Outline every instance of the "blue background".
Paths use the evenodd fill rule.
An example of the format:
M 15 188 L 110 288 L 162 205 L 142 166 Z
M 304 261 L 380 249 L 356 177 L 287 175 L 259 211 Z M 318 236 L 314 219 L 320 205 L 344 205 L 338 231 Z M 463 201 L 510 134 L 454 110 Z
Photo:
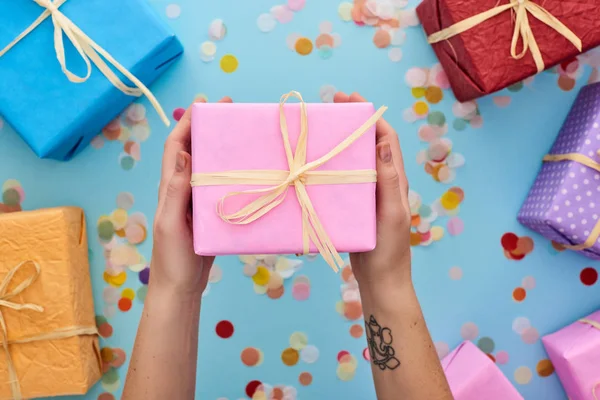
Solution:
M 600 268 L 600 263 L 569 252 L 555 253 L 547 241 L 516 223 L 516 214 L 576 94 L 576 89 L 565 93 L 557 85 L 558 74 L 542 74 L 520 91 L 501 93 L 512 98 L 509 107 L 498 108 L 489 97 L 477 101 L 484 127 L 456 132 L 451 125 L 446 136 L 454 142 L 453 150 L 464 155 L 466 162 L 451 185 L 435 182 L 415 160 L 418 152 L 428 146 L 417 138 L 418 127 L 425 122 L 407 123 L 401 113 L 416 102 L 404 78 L 409 67 L 432 67 L 437 61 L 420 27 L 408 28 L 401 63 L 390 62 L 386 50 L 377 49 L 371 40 L 375 29 L 341 21 L 337 12 L 339 0 L 309 0 L 289 24 L 278 24 L 270 34 L 258 31 L 256 18 L 281 2 L 274 0 L 169 1 L 152 0 L 153 7 L 166 18 L 165 7 L 174 1 L 181 6 L 181 16 L 168 20 L 186 48 L 185 56 L 152 87 L 167 112 L 189 105 L 198 93 L 205 93 L 212 102 L 227 94 L 239 102 L 277 102 L 281 94 L 293 89 L 301 92 L 307 101 L 320 102 L 319 89 L 326 84 L 347 92 L 357 91 L 377 105 L 389 105 L 386 117 L 400 135 L 410 186 L 429 204 L 440 197 L 451 186 L 460 186 L 466 194 L 459 215 L 466 227 L 460 236 L 447 235 L 430 246 L 413 248 L 414 281 L 433 339 L 452 348 L 461 342 L 461 326 L 467 322 L 476 323 L 480 337 L 492 337 L 496 350 L 508 351 L 509 362 L 499 367 L 527 399 L 567 399 L 555 374 L 543 379 L 535 372 L 538 361 L 547 357 L 540 341 L 526 345 L 511 327 L 515 317 L 526 317 L 542 336 L 600 308 L 600 285 L 584 286 L 578 277 L 584 267 Z M 224 279 L 212 285 L 202 307 L 197 394 L 197 399 L 245 398 L 244 389 L 249 380 L 296 386 L 299 399 L 375 399 L 369 364 L 361 357 L 365 339 L 353 339 L 347 331 L 351 325 L 335 311 L 335 303 L 340 300 L 340 276 L 333 274 L 322 260 L 304 260 L 301 273 L 311 278 L 311 299 L 301 303 L 290 297 L 291 282 L 286 280 L 286 294 L 276 301 L 256 294 L 237 256 L 217 258 Z M 87 214 L 91 254 L 91 270 L 98 316 L 103 313 L 104 259 L 95 228 L 97 219 L 115 210 L 116 195 L 128 191 L 136 197 L 132 211 L 141 211 L 151 220 L 156 204 L 163 144 L 168 133 L 144 99 L 152 133 L 142 145 L 142 160 L 127 172 L 119 164 L 120 144 L 107 142 L 102 149 L 89 148 L 67 164 L 38 159 L 6 124 L 0 130 L 0 181 L 18 179 L 26 194 L 23 209 L 70 205 L 82 206 Z M 322 21 L 330 21 L 343 42 L 326 61 L 315 52 L 304 57 L 286 47 L 286 36 L 295 31 L 314 40 Z M 124 349 L 129 358 L 143 305 L 135 299 L 133 308 L 109 318 L 115 332 L 102 345 Z M 321 352 L 317 363 L 285 367 L 279 357 L 293 331 L 302 331 Z M 535 238 L 535 250 L 521 261 L 507 260 L 499 241 L 506 231 Z M 217 57 L 211 64 L 200 61 L 200 44 L 208 39 L 207 28 L 214 18 L 224 19 L 228 35 L 218 43 Z M 336 375 L 338 351 L 349 350 L 360 362 L 354 380 L 342 383 Z M 255 368 L 245 367 L 240 361 L 240 351 L 249 345 L 263 350 L 265 363 Z M 513 300 L 512 293 L 525 276 L 534 276 L 536 284 L 522 303 Z M 217 322 L 226 318 L 234 323 L 236 331 L 230 340 L 219 339 L 213 331 Z M 239 68 L 230 75 L 219 69 L 219 58 L 233 53 L 239 61 Z M 445 89 L 443 102 L 431 107 L 451 118 L 454 101 L 451 91 Z M 528 384 L 516 384 L 513 372 L 523 365 L 532 370 L 534 376 Z M 298 374 L 309 370 L 315 379 L 308 388 L 298 385 Z M 119 398 L 126 374 L 127 363 L 117 370 L 121 382 L 114 395 Z M 461 280 L 451 280 L 448 269 L 458 265 L 464 273 Z M 137 274 L 130 272 L 124 287 L 139 288 Z M 99 383 L 84 398 L 95 399 L 105 391 Z M 151 237 L 139 249 L 149 260 Z M 576 86 L 584 85 L 591 68 L 587 67 Z

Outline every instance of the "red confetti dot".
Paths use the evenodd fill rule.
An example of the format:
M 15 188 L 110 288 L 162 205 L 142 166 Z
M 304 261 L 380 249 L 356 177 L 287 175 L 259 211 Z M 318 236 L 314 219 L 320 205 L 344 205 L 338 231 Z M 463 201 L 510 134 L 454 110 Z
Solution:
M 107 322 L 105 322 L 98 327 L 98 331 L 101 337 L 106 338 L 112 336 L 113 330 L 112 326 Z
M 486 354 L 492 361 L 493 362 L 495 363 L 496 361 L 495 357 L 491 354 L 487 353 Z
M 234 332 L 234 328 L 233 324 L 229 321 L 225 320 L 218 322 L 215 329 L 218 336 L 224 339 L 230 338 L 233 334 Z
M 580 279 L 583 284 L 589 286 L 593 285 L 597 282 L 598 278 L 598 273 L 595 269 L 591 267 L 587 267 L 582 270 L 580 274 Z
M 124 297 L 120 299 L 118 303 L 118 307 L 122 312 L 126 312 L 130 310 L 132 306 L 132 301 L 129 299 Z
M 513 233 L 506 233 L 502 236 L 501 240 L 501 244 L 504 249 L 508 251 L 514 251 L 517 247 L 518 240 L 518 236 Z
M 338 362 L 340 362 L 343 356 L 351 354 L 347 351 L 343 350 L 338 353 L 337 358 Z
M 261 382 L 257 380 L 253 380 L 248 383 L 246 387 L 246 393 L 248 397 L 252 398 L 254 395 L 258 387 L 263 384 Z
M 179 121 L 181 119 L 185 112 L 185 109 L 183 108 L 175 108 L 173 112 L 173 119 L 174 117 L 175 121 Z

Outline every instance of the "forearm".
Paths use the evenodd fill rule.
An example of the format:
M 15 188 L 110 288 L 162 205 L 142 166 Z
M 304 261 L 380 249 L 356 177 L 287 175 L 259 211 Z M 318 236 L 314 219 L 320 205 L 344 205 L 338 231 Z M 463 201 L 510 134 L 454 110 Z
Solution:
M 447 382 L 439 361 L 412 284 L 409 279 L 403 283 L 390 280 L 376 284 L 366 284 L 360 287 L 368 344 L 377 396 L 379 400 L 394 400 L 398 399 L 413 400 L 443 400 L 452 399 Z
M 123 400 L 147 400 L 172 398 L 184 400 L 194 398 L 195 389 L 200 303 L 201 295 L 184 295 L 153 286 L 151 281 L 136 339 L 125 386 Z

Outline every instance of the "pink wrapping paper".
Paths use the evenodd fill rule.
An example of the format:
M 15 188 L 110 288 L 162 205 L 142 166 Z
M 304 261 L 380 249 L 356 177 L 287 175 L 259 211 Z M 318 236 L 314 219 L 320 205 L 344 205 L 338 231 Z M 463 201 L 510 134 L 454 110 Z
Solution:
M 552 334 L 543 337 L 542 342 L 554 366 L 556 372 L 567 394 L 571 400 L 595 400 L 592 391 L 595 387 L 596 397 L 600 400 L 600 330 L 590 325 L 578 321 Z M 600 310 L 584 318 L 600 323 Z
M 288 170 L 279 123 L 279 104 L 212 104 L 196 103 L 192 110 L 192 172 L 197 173 L 256 169 L 269 170 Z M 291 254 L 303 252 L 301 211 L 294 188 L 289 188 L 285 201 L 258 220 L 246 225 L 232 225 L 223 221 L 216 213 L 216 206 L 220 198 L 233 191 L 261 188 L 253 185 L 233 185 L 229 186 L 193 186 L 193 224 L 195 253 L 205 255 L 250 254 Z M 376 244 L 375 183 L 360 184 L 310 185 L 306 187 L 317 214 L 338 252 L 372 251 Z M 371 103 L 348 103 L 344 104 L 307 104 L 308 130 L 307 163 L 326 154 L 364 123 L 376 111 Z M 316 170 L 376 169 L 375 126 L 340 154 Z M 293 151 L 300 132 L 300 104 L 286 104 L 284 108 Z M 257 197 L 247 195 L 227 199 L 226 212 L 236 211 Z M 312 243 L 310 251 L 316 254 L 317 248 Z
M 455 349 L 442 360 L 442 365 L 455 400 L 523 400 L 523 398 L 490 358 L 469 341 L 465 341 Z

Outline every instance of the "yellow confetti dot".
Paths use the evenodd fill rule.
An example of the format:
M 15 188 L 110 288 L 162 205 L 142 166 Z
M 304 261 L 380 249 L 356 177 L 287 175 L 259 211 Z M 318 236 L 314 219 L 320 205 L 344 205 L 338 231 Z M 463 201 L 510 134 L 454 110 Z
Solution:
M 459 195 L 453 192 L 449 191 L 446 191 L 442 196 L 440 200 L 440 202 L 443 208 L 447 210 L 452 210 L 456 208 L 460 203 L 460 199 Z
M 340 380 L 345 381 L 349 381 L 353 379 L 355 374 L 356 368 L 350 363 L 342 363 L 338 365 L 337 370 L 337 375 Z
M 101 349 L 101 357 L 103 362 L 107 363 L 111 362 L 114 358 L 114 355 L 112 349 L 108 347 L 105 347 Z
M 310 39 L 303 37 L 297 40 L 295 44 L 295 49 L 298 54 L 303 55 L 307 55 L 311 53 L 313 49 L 313 45 Z
M 353 4 L 349 2 L 344 2 L 339 5 L 338 9 L 338 13 L 339 15 L 342 20 L 347 22 L 352 20 L 352 14 L 351 16 L 353 5 Z
M 296 365 L 299 359 L 299 352 L 295 349 L 291 348 L 287 348 L 282 352 L 281 357 L 283 363 L 288 366 L 292 366 Z
M 124 299 L 125 298 L 132 300 L 135 298 L 135 292 L 134 290 L 130 288 L 127 288 L 123 290 L 121 295 Z
M 308 340 L 307 335 L 301 332 L 294 332 L 290 337 L 289 343 L 290 343 L 291 348 L 295 349 L 296 350 L 300 350 L 304 348 L 308 344 Z
M 227 54 L 222 57 L 220 62 L 220 66 L 223 71 L 227 73 L 232 73 L 237 70 L 238 66 L 238 61 L 236 57 L 230 54 Z
M 264 391 L 260 391 L 258 390 L 253 394 L 252 399 L 253 400 L 268 400 L 266 395 Z
M 444 228 L 440 226 L 433 226 L 431 229 L 431 236 L 432 240 L 437 241 L 441 240 L 444 235 Z
M 254 284 L 254 290 L 256 294 L 262 295 L 266 294 L 268 289 L 266 285 L 260 285 Z
M 414 87 L 416 88 L 412 88 L 411 92 L 412 92 L 413 97 L 418 98 L 422 98 L 424 95 L 425 97 L 426 89 L 422 87 Z
M 113 286 L 119 287 L 125 283 L 127 276 L 125 272 L 122 272 L 115 276 L 111 275 L 106 272 L 104 272 L 103 277 L 106 282 Z
M 413 109 L 415 113 L 419 116 L 423 116 L 427 114 L 429 110 L 428 104 L 422 101 L 418 101 L 413 105 Z
M 115 210 L 112 212 L 110 219 L 116 231 L 124 228 L 127 222 L 128 217 L 127 212 L 126 210 L 119 208 Z
M 345 314 L 344 313 L 345 306 L 343 301 L 338 301 L 335 306 L 335 310 L 341 315 Z
M 431 86 L 426 89 L 425 93 L 425 97 L 428 102 L 432 104 L 436 104 L 440 102 L 441 101 L 443 97 L 443 93 L 441 89 L 439 87 L 435 86 Z
M 270 278 L 270 272 L 267 268 L 263 266 L 259 266 L 256 273 L 254 274 L 252 278 L 254 282 L 258 285 L 264 286 L 265 285 L 269 282 Z

